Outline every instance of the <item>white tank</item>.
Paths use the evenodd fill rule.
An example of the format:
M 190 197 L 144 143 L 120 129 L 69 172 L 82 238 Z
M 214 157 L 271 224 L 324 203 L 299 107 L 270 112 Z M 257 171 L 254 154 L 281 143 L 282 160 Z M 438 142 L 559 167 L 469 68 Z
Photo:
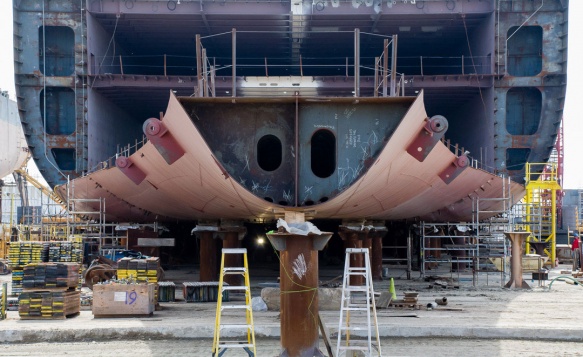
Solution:
M 16 169 L 20 168 L 27 158 L 28 152 L 28 146 L 25 139 L 18 112 L 17 103 L 9 98 L 7 92 L 0 92 L 0 179 L 10 174 Z

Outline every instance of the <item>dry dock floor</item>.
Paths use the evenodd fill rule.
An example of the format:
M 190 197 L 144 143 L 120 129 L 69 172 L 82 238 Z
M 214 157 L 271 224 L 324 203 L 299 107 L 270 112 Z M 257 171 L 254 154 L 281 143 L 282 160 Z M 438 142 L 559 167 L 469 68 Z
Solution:
M 556 280 L 549 289 L 552 279 L 561 275 L 561 271 L 570 270 L 570 265 L 561 265 L 549 272 L 549 279 L 540 287 L 538 281 L 532 281 L 530 273 L 524 275 L 525 280 L 532 286 L 532 290 L 513 290 L 500 287 L 500 273 L 479 274 L 475 287 L 471 274 L 439 274 L 445 278 L 453 278 L 460 288 L 442 288 L 419 277 L 419 272 L 412 272 L 412 280 L 405 280 L 403 270 L 390 270 L 388 276 L 394 276 L 397 295 L 401 298 L 404 291 L 418 291 L 419 303 L 423 306 L 437 298 L 447 297 L 448 305 L 429 310 L 424 309 L 392 308 L 378 310 L 379 331 L 384 345 L 393 346 L 391 351 L 382 355 L 409 355 L 400 352 L 399 347 L 414 344 L 420 348 L 425 342 L 434 347 L 454 339 L 458 345 L 467 342 L 468 347 L 480 344 L 496 346 L 498 352 L 505 341 L 513 341 L 514 345 L 543 343 L 539 351 L 550 355 L 583 356 L 583 285 L 572 285 Z M 71 345 L 71 355 L 75 355 L 75 342 L 87 345 L 98 343 L 115 349 L 116 341 L 124 341 L 125 346 L 135 353 L 157 341 L 155 349 L 164 346 L 183 346 L 195 356 L 197 347 L 210 354 L 215 320 L 215 303 L 188 303 L 178 301 L 170 303 L 161 303 L 162 309 L 149 317 L 131 318 L 94 318 L 90 310 L 82 311 L 78 316 L 64 320 L 20 320 L 17 311 L 8 311 L 8 318 L 0 322 L 0 355 L 35 355 L 35 352 L 25 353 L 27 349 L 58 342 L 64 346 Z M 254 312 L 255 329 L 259 356 L 272 356 L 277 349 L 280 330 L 278 311 Z M 259 295 L 260 289 L 259 283 L 274 282 L 278 272 L 273 269 L 251 270 L 253 296 Z M 198 281 L 197 268 L 166 271 L 167 280 L 174 280 L 179 287 L 184 281 Z M 321 311 L 321 315 L 333 343 L 338 326 L 339 311 Z M 341 273 L 339 269 L 320 268 L 321 281 L 329 280 Z M 375 283 L 375 291 L 388 291 L 389 280 Z M 561 342 L 561 348 L 553 348 L 550 354 L 545 352 L 544 342 L 553 343 Z M 493 353 L 489 355 L 522 355 L 509 347 L 509 353 Z M 2 281 L 10 281 L 10 275 L 0 277 Z M 434 355 L 449 355 L 445 351 Z M 147 357 L 153 354 L 134 354 Z M 182 297 L 178 288 L 177 299 Z

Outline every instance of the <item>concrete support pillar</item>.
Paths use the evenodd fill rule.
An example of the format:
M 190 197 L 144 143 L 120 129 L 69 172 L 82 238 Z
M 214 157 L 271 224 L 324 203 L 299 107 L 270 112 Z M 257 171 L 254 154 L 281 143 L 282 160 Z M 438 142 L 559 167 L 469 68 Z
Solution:
M 530 232 L 504 232 L 506 238 L 510 240 L 511 244 L 511 277 L 509 282 L 504 286 L 508 288 L 523 289 L 530 289 L 530 287 L 527 283 L 523 281 L 522 258 L 523 253 L 522 246 L 526 239 L 530 234 Z
M 280 257 L 280 283 L 281 293 L 280 298 L 281 310 L 280 314 L 281 326 L 281 340 L 282 350 L 281 357 L 303 357 L 324 356 L 318 348 L 319 342 L 318 315 L 318 250 L 322 250 L 332 235 L 328 233 L 301 235 L 281 232 L 266 234 L 275 249 L 279 251 Z
M 217 235 L 222 241 L 222 248 L 241 248 L 241 243 L 247 231 L 242 222 L 238 222 L 222 221 Z M 238 254 L 227 254 L 225 257 L 225 267 L 243 267 L 242 256 Z M 230 285 L 238 286 L 242 285 L 242 276 L 238 274 L 236 275 L 225 275 L 224 281 Z
M 196 235 L 200 242 L 200 271 L 199 282 L 218 281 L 219 277 L 219 259 L 217 245 L 215 239 L 218 228 L 218 222 L 199 222 L 199 224 L 193 229 L 191 233 Z

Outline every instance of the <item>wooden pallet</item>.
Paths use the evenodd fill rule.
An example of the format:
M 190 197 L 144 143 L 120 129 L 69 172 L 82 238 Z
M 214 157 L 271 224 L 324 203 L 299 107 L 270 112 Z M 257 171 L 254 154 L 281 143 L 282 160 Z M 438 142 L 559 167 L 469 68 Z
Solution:
M 76 291 L 76 287 L 57 287 L 53 288 L 23 288 L 23 292 L 63 292 Z
M 422 306 L 421 304 L 416 303 L 412 303 L 401 301 L 394 301 L 389 304 L 390 307 L 399 308 L 407 308 L 411 309 L 420 310 Z
M 76 312 L 67 315 L 55 317 L 53 316 L 20 316 L 21 321 L 22 320 L 64 320 L 70 318 L 72 318 L 77 316 L 81 313 L 80 312 Z
M 154 313 L 149 313 L 151 314 L 96 314 L 98 315 L 94 314 L 94 318 L 145 318 L 152 317 Z

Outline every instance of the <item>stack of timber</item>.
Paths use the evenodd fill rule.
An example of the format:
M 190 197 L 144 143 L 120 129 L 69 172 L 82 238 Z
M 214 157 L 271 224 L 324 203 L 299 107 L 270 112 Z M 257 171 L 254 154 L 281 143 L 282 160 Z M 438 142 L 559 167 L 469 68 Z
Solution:
M 9 258 L 11 266 L 24 266 L 27 264 L 32 263 L 43 262 L 44 252 L 47 247 L 48 247 L 48 243 L 40 242 L 12 242 L 10 245 L 9 254 Z
M 0 320 L 2 320 L 6 319 L 7 301 L 7 283 L 2 283 L 2 287 L 0 290 Z
M 120 280 L 126 280 L 130 282 L 145 283 L 145 284 L 152 283 L 156 285 L 155 294 L 154 298 L 157 303 L 158 299 L 158 291 L 157 287 L 158 277 L 158 273 L 160 266 L 160 261 L 158 257 L 152 257 L 144 259 L 128 258 L 123 258 L 118 261 L 117 274 L 117 278 Z
M 23 270 L 23 276 L 22 285 L 24 289 L 63 288 L 69 288 L 78 286 L 79 276 L 79 263 L 32 263 L 25 266 Z
M 404 295 L 405 295 L 403 299 L 395 300 L 392 301 L 389 306 L 397 307 L 400 308 L 409 308 L 420 309 L 421 304 L 418 304 L 418 292 L 405 292 Z
M 19 295 L 19 305 L 18 309 L 20 318 L 24 320 L 31 319 L 63 319 L 75 316 L 80 312 L 80 292 L 75 290 L 67 290 L 65 291 L 25 291 Z
M 174 302 L 175 300 L 175 289 L 176 287 L 174 282 L 158 282 L 158 301 L 161 302 Z
M 218 298 L 219 290 L 218 291 L 219 282 L 183 282 L 183 294 L 186 302 L 216 302 Z M 229 291 L 225 290 L 222 297 L 222 301 L 229 301 Z M 222 283 L 226 286 L 229 285 L 226 283 Z
M 17 295 L 23 291 L 24 268 L 27 264 L 49 262 L 77 262 L 78 272 L 78 280 L 77 284 L 80 286 L 82 274 L 81 270 L 82 268 L 81 263 L 83 258 L 82 239 L 78 238 L 71 241 L 45 242 L 14 242 L 10 244 L 9 257 L 11 269 L 13 270 L 12 281 L 12 294 Z
M 16 295 L 22 292 L 23 286 L 22 284 L 24 275 L 24 266 L 31 263 L 38 263 L 43 261 L 45 249 L 48 248 L 48 244 L 41 242 L 13 242 L 10 244 L 9 255 L 9 259 L 12 271 L 13 271 L 12 278 L 12 294 Z
M 93 301 L 92 310 L 94 317 L 112 317 L 135 316 L 148 316 L 154 313 L 155 307 L 154 295 L 156 284 L 139 284 L 111 282 L 107 282 L 102 284 L 95 284 L 93 287 Z
M 80 312 L 80 292 L 75 290 L 79 280 L 79 263 L 32 263 L 24 266 L 22 283 L 23 291 L 19 297 L 19 305 L 18 309 L 21 319 L 61 319 L 74 316 Z
M 82 241 L 78 240 L 73 240 L 75 241 L 50 242 L 48 250 L 48 259 L 45 261 L 52 262 L 77 262 L 81 263 L 83 258 L 83 254 Z

